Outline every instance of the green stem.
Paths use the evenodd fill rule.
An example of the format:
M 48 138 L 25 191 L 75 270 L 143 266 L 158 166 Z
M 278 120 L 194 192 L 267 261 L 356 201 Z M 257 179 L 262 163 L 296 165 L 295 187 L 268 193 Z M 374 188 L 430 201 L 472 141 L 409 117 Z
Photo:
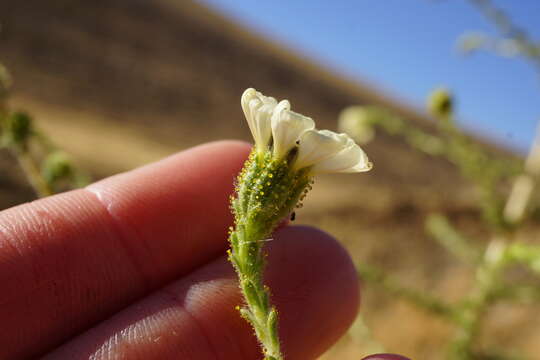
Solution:
M 505 284 L 500 286 L 493 292 L 491 298 L 492 298 L 491 302 L 501 301 L 501 300 L 519 303 L 524 304 L 536 304 L 540 303 L 540 289 L 538 286 L 530 285 L 511 285 Z
M 265 254 L 263 250 L 265 242 L 282 219 L 288 215 L 311 187 L 311 180 L 308 170 L 292 171 L 286 159 L 274 159 L 271 152 L 261 153 L 252 152 L 237 179 L 236 194 L 231 200 L 231 207 L 235 216 L 235 226 L 231 231 L 229 239 L 231 247 L 229 258 L 238 275 L 240 287 L 246 306 L 239 309 L 241 314 L 252 326 L 259 341 L 266 360 L 282 360 L 278 331 L 278 313 L 276 309 L 270 302 L 270 293 L 268 287 L 264 285 L 263 278 L 265 263 Z
M 502 9 L 497 7 L 489 0 L 469 0 L 486 18 L 493 23 L 504 37 L 512 39 L 519 44 L 520 52 L 528 60 L 540 71 L 540 48 L 524 29 L 516 25 L 508 15 Z
M 248 231 L 246 226 L 237 226 L 237 229 L 230 234 L 230 240 L 232 251 L 230 254 L 230 259 L 238 275 L 241 289 L 245 302 L 247 306 L 239 309 L 241 314 L 252 326 L 261 344 L 265 358 L 265 360 L 278 360 L 283 359 L 280 349 L 280 345 L 278 337 L 278 317 L 277 310 L 270 303 L 270 295 L 269 290 L 263 283 L 262 272 L 264 268 L 264 259 L 263 246 L 264 240 L 259 237 L 257 231 Z
M 52 195 L 53 192 L 49 185 L 42 176 L 40 171 L 38 167 L 28 152 L 24 150 L 13 150 L 13 152 L 18 161 L 30 184 L 33 188 L 37 195 L 40 198 Z
M 407 301 L 421 308 L 430 312 L 450 319 L 454 318 L 455 313 L 451 305 L 447 304 L 443 300 L 420 291 L 405 287 L 399 284 L 397 280 L 374 267 L 363 265 L 357 265 L 357 271 L 362 279 L 381 286 L 390 293 Z
M 480 327 L 487 309 L 493 298 L 493 294 L 498 287 L 501 272 L 506 262 L 506 254 L 508 246 L 503 238 L 494 238 L 490 243 L 478 268 L 474 287 L 470 295 L 461 304 L 459 313 L 458 332 L 452 347 L 454 359 L 474 359 L 474 353 L 473 345 L 478 337 L 480 332 Z
M 440 244 L 455 256 L 469 264 L 477 264 L 480 260 L 480 255 L 477 249 L 472 246 L 472 242 L 456 230 L 446 217 L 440 214 L 430 214 L 427 219 L 425 226 L 428 233 Z

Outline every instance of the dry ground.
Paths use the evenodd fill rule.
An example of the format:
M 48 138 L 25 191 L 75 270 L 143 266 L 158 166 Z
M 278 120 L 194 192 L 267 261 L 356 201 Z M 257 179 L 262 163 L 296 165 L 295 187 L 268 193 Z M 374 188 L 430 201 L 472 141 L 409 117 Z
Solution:
M 375 103 L 389 106 L 417 125 L 429 130 L 432 126 L 422 115 L 384 97 L 368 86 L 349 82 L 277 46 L 264 41 L 190 1 L 175 2 L 171 0 L 143 1 L 28 0 L 23 2 L 0 2 L 3 31 L 0 35 L 1 60 L 12 70 L 15 80 L 13 106 L 27 109 L 38 116 L 39 126 L 54 137 L 55 142 L 72 154 L 79 164 L 89 170 L 98 178 L 135 167 L 202 142 L 224 138 L 249 139 L 239 105 L 239 96 L 244 88 L 252 86 L 276 97 L 290 99 L 296 110 L 310 115 L 324 127 L 333 128 L 339 111 L 345 106 L 358 103 Z M 414 152 L 398 139 L 379 136 L 365 148 L 376 167 L 367 175 L 324 177 L 318 180 L 303 209 L 298 212 L 297 221 L 321 227 L 342 241 L 356 260 L 383 266 L 407 284 L 434 292 L 452 301 L 458 299 L 470 286 L 471 270 L 456 261 L 423 233 L 424 216 L 433 211 L 446 213 L 468 233 L 482 237 L 484 230 L 478 225 L 479 215 L 474 206 L 476 194 L 449 163 Z M 392 299 L 375 288 L 364 287 L 362 312 L 374 338 L 389 351 L 404 353 L 415 359 L 439 359 L 452 328 L 403 302 Z M 532 307 L 508 308 L 502 306 L 495 309 L 486 330 L 485 342 L 503 347 L 518 346 L 534 360 L 539 350 L 540 310 Z M 30 200 L 32 195 L 12 160 L 3 154 L 0 158 L 0 205 L 6 207 Z M 358 359 L 377 345 L 361 334 L 361 323 L 357 325 L 324 359 Z

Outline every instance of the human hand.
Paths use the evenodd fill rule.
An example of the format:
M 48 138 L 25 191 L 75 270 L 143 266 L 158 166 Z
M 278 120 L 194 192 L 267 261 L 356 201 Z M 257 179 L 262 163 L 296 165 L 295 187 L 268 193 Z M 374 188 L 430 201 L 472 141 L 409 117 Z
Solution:
M 85 189 L 68 192 L 3 211 L 0 218 L 0 359 L 20 359 L 41 356 L 51 359 L 259 359 L 259 348 L 250 328 L 235 308 L 241 301 L 235 275 L 225 256 L 227 228 L 232 221 L 228 207 L 233 180 L 250 150 L 248 146 L 237 142 L 218 142 L 197 147 L 144 167 L 100 181 Z M 268 245 L 267 281 L 274 292 L 273 300 L 282 313 L 280 330 L 284 351 L 289 359 L 313 359 L 322 353 L 346 331 L 357 312 L 359 291 L 356 271 L 346 251 L 331 237 L 313 228 L 290 226 L 278 230 Z

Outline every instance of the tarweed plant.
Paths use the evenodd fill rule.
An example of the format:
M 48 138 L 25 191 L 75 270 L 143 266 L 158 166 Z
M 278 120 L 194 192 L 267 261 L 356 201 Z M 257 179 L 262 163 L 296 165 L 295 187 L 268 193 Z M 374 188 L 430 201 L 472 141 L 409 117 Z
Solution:
M 540 245 L 523 235 L 522 228 L 538 220 L 538 178 L 540 174 L 540 133 L 535 139 L 525 160 L 488 152 L 460 129 L 455 120 L 455 101 L 447 89 L 441 88 L 431 92 L 427 102 L 427 110 L 436 120 L 436 131 L 429 133 L 396 115 L 389 110 L 374 106 L 352 106 L 342 112 L 339 121 L 339 127 L 359 141 L 370 141 L 377 131 L 384 131 L 390 135 L 402 137 L 412 148 L 432 156 L 444 157 L 455 165 L 464 177 L 476 186 L 479 194 L 478 203 L 483 215 L 484 226 L 491 234 L 485 246 L 462 234 L 444 214 L 431 214 L 426 219 L 426 232 L 436 241 L 458 259 L 473 269 L 474 281 L 470 291 L 458 301 L 450 304 L 435 295 L 402 285 L 391 275 L 370 265 L 358 265 L 359 274 L 367 281 L 383 288 L 390 293 L 452 323 L 455 329 L 454 336 L 448 347 L 447 358 L 453 360 L 496 359 L 501 360 L 524 359 L 518 352 L 507 349 L 503 351 L 489 346 L 481 345 L 482 326 L 489 315 L 489 310 L 498 303 L 517 304 L 540 304 L 540 288 L 537 284 L 540 274 Z M 488 0 L 468 0 L 500 33 L 502 37 L 493 37 L 479 32 L 463 34 L 458 42 L 461 51 L 468 54 L 478 50 L 487 50 L 506 57 L 520 57 L 532 64 L 536 71 L 540 70 L 540 43 L 532 39 L 525 29 L 515 24 L 509 15 Z M 515 284 L 507 280 L 508 275 L 517 266 L 532 274 L 535 281 Z
M 241 290 L 246 304 L 238 308 L 241 314 L 251 325 L 261 345 L 266 360 L 283 359 L 278 334 L 278 313 L 270 300 L 270 289 L 264 285 L 264 272 L 265 262 L 264 245 L 280 222 L 284 220 L 296 207 L 300 207 L 305 196 L 312 186 L 314 176 L 321 173 L 352 173 L 368 171 L 372 166 L 363 150 L 347 134 L 338 134 L 328 130 L 316 130 L 313 119 L 291 111 L 289 101 L 283 100 L 278 103 L 274 98 L 265 96 L 250 87 L 242 94 L 241 105 L 255 142 L 253 149 L 237 179 L 234 195 L 231 199 L 231 208 L 234 215 L 235 225 L 230 230 L 230 243 L 229 258 L 238 275 Z
M 490 359 L 517 359 L 513 356 L 479 344 L 482 327 L 491 306 L 500 303 L 540 303 L 540 289 L 533 284 L 510 284 L 505 277 L 517 264 L 533 274 L 540 274 L 540 245 L 524 241 L 518 230 L 533 214 L 530 204 L 540 170 L 540 143 L 536 139 L 523 166 L 516 158 L 490 154 L 462 132 L 456 124 L 454 114 L 454 102 L 449 90 L 437 89 L 428 98 L 427 109 L 436 120 L 438 132 L 428 133 L 409 123 L 387 110 L 372 106 L 353 106 L 343 111 L 339 121 L 340 128 L 361 140 L 367 139 L 360 133 L 367 131 L 370 140 L 378 130 L 402 137 L 415 149 L 433 156 L 443 156 L 455 164 L 463 176 L 475 184 L 479 191 L 479 205 L 483 213 L 484 225 L 492 233 L 489 241 L 483 246 L 464 235 L 442 214 L 431 214 L 426 219 L 426 230 L 429 235 L 456 257 L 474 269 L 474 281 L 470 291 L 455 303 L 448 303 L 435 295 L 402 285 L 394 277 L 371 265 L 358 264 L 359 275 L 367 281 L 383 288 L 390 293 L 452 323 L 455 329 L 454 336 L 448 347 L 448 359 L 457 360 Z
M 27 111 L 13 110 L 9 104 L 9 98 L 12 79 L 7 69 L 0 63 L 0 149 L 6 149 L 16 158 L 29 183 L 38 197 L 43 197 L 74 188 L 83 186 L 88 183 L 88 176 L 74 166 L 72 161 L 66 153 L 56 147 L 48 137 L 36 127 L 33 117 Z

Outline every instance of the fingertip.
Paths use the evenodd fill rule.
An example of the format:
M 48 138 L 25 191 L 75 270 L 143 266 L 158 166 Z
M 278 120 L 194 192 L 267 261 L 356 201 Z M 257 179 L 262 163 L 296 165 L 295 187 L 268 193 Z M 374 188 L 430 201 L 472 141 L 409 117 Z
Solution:
M 359 282 L 354 265 L 348 253 L 338 241 L 323 231 L 308 226 L 287 226 L 274 233 L 275 243 L 270 242 L 268 248 L 268 264 L 267 277 L 270 288 L 275 289 L 272 298 L 282 315 L 280 331 L 285 354 L 291 358 L 312 358 L 321 354 L 344 334 L 357 316 L 360 301 Z
M 222 254 L 226 246 L 227 228 L 233 221 L 228 207 L 234 179 L 250 151 L 250 145 L 239 141 L 220 141 L 198 146 L 141 168 L 100 181 L 85 188 L 53 196 L 6 210 L 0 213 L 2 228 L 0 232 L 0 280 L 4 291 L 0 295 L 0 312 L 4 325 L 0 329 L 5 331 L 0 338 L 0 358 L 17 356 L 27 357 L 51 347 L 116 311 L 135 299 L 183 274 L 187 273 Z M 16 327 L 18 332 L 6 331 Z
M 100 351 L 106 347 L 108 355 L 154 359 L 170 358 L 215 359 L 218 352 L 224 359 L 250 359 L 259 358 L 260 350 L 249 326 L 239 315 L 235 307 L 241 303 L 236 276 L 226 258 L 222 258 L 210 263 L 113 317 L 55 352 L 49 359 L 63 359 L 75 354 L 102 359 L 106 358 Z M 344 334 L 355 317 L 358 303 L 358 282 L 349 256 L 337 241 L 323 232 L 309 227 L 293 226 L 279 230 L 267 245 L 268 265 L 265 278 L 273 294 L 272 299 L 280 314 L 280 331 L 285 359 L 313 359 L 320 355 Z
M 231 140 L 223 140 L 197 146 L 140 168 L 102 180 L 87 187 L 88 191 L 94 194 L 113 220 L 123 237 L 139 241 L 129 241 L 136 258 L 140 255 L 153 261 L 143 262 L 143 272 L 155 272 L 167 275 L 168 280 L 185 271 L 191 271 L 192 264 L 200 264 L 218 256 L 226 246 L 226 230 L 233 220 L 229 208 L 229 197 L 233 190 L 233 179 L 240 170 L 250 151 L 250 145 L 244 142 Z

